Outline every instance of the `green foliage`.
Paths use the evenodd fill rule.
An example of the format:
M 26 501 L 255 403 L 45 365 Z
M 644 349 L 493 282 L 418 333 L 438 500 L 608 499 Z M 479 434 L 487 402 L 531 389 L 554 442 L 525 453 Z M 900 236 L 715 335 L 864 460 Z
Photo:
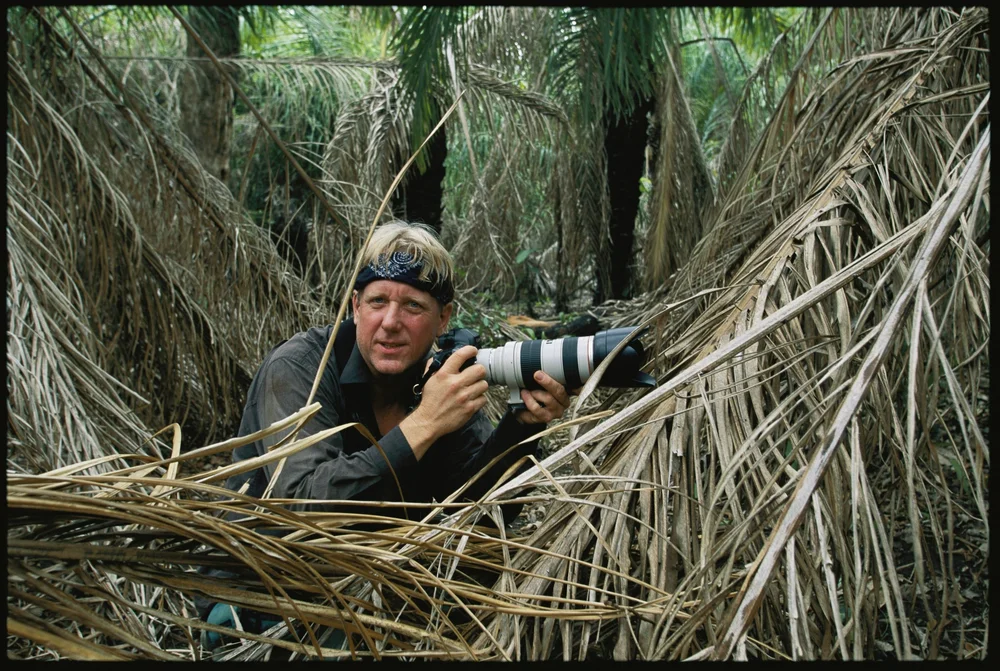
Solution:
M 496 347 L 507 341 L 501 329 L 502 320 L 498 316 L 503 308 L 497 303 L 494 294 L 475 294 L 467 301 L 456 301 L 456 309 L 450 322 L 450 328 L 465 328 L 478 333 L 481 347 Z
M 259 18 L 256 22 L 247 20 L 242 35 L 245 56 L 260 58 L 329 57 L 377 59 L 381 56 L 380 49 L 381 31 L 359 8 L 330 6 L 312 7 L 293 6 L 269 8 L 275 10 L 267 14 L 266 30 L 257 29 L 263 23 Z
M 566 8 L 557 11 L 551 54 L 547 68 L 552 88 L 563 97 L 571 100 L 585 123 L 598 119 L 608 107 L 618 119 L 629 114 L 640 99 L 647 99 L 653 95 L 656 64 L 665 62 L 667 48 L 673 38 L 671 23 L 673 8 Z
M 711 48 L 707 42 L 691 43 L 682 53 L 685 73 L 689 73 L 686 78 L 689 105 L 706 159 L 710 161 L 717 153 L 725 139 L 735 111 L 734 105 L 737 101 L 748 74 L 745 70 L 736 47 L 731 41 L 720 41 L 715 43 L 716 54 L 712 54 Z M 722 63 L 723 71 L 719 72 L 716 58 Z
M 764 55 L 778 35 L 789 29 L 804 9 L 800 7 L 752 7 L 733 6 L 729 7 L 706 7 L 706 20 L 710 26 L 733 38 L 750 59 L 756 61 Z
M 368 91 L 372 71 L 361 64 L 338 66 L 318 62 L 314 65 L 302 63 L 282 69 L 276 66 L 251 70 L 241 83 L 245 91 L 282 139 L 293 148 L 307 173 L 315 180 L 322 176 L 319 166 L 345 95 L 352 99 Z M 267 30 L 255 31 L 254 24 L 247 22 L 242 33 L 246 55 L 260 59 L 315 58 L 369 59 L 379 54 L 380 30 L 355 7 L 278 7 L 270 16 Z M 265 136 L 261 138 L 249 166 L 247 162 L 258 125 L 247 107 L 238 99 L 236 106 L 238 132 L 233 152 L 234 174 L 246 177 L 245 205 L 263 225 L 268 223 L 266 213 L 276 194 L 283 205 L 296 204 L 313 196 L 277 146 Z
M 176 56 L 184 53 L 185 36 L 168 8 L 161 6 L 118 5 L 112 6 L 70 7 L 65 8 L 79 25 L 101 49 L 104 54 L 110 56 L 130 56 L 139 53 L 145 55 Z M 58 21 L 56 25 L 59 30 L 65 29 L 67 37 L 71 32 L 69 28 Z
M 705 35 L 697 21 L 688 22 L 683 33 L 681 56 L 688 101 L 706 160 L 711 165 L 728 136 L 736 110 L 734 106 L 740 99 L 753 67 L 767 52 L 779 34 L 788 29 L 802 12 L 800 8 L 731 7 L 727 8 L 706 8 L 700 11 L 709 35 Z M 784 85 L 779 80 L 770 84 L 778 90 Z
M 446 43 L 453 40 L 458 28 L 467 20 L 470 8 L 461 6 L 413 7 L 406 12 L 399 27 L 393 35 L 390 46 L 396 55 L 400 68 L 400 77 L 405 93 L 402 105 L 412 105 L 413 112 L 411 135 L 414 150 L 422 142 L 437 122 L 440 111 L 434 97 L 434 89 L 438 82 L 447 81 L 447 73 L 443 50 Z M 417 166 L 422 172 L 426 165 L 426 158 L 421 154 L 417 160 Z

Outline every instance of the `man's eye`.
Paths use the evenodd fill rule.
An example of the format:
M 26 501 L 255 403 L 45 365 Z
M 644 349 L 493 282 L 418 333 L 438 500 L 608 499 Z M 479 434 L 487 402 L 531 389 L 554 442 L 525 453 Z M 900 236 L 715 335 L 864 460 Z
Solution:
M 409 301 L 408 306 L 412 309 L 422 309 L 423 306 L 418 302 L 416 301 Z

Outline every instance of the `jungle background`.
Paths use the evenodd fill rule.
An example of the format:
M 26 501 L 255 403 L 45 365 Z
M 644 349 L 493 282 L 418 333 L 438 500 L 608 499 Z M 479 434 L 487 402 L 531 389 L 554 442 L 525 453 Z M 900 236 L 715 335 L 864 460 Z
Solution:
M 155 7 L 8 8 L 7 386 L 8 658 L 201 660 L 194 594 L 277 615 L 283 621 L 262 636 L 236 630 L 216 659 L 307 657 L 503 659 L 982 659 L 988 648 L 990 117 L 988 10 L 981 8 L 903 8 Z M 266 351 L 293 333 L 335 319 L 371 226 L 397 216 L 437 229 L 460 270 L 456 323 L 478 330 L 486 346 L 538 336 L 580 320 L 601 327 L 642 326 L 656 389 L 611 391 L 588 383 L 528 471 L 503 480 L 476 505 L 447 500 L 381 532 L 360 531 L 349 514 L 291 512 L 283 500 L 255 499 L 223 490 L 247 386 Z M 240 577 L 220 582 L 197 573 L 200 566 L 227 567 Z M 526 503 L 518 520 L 499 520 L 506 500 Z M 275 461 L 306 445 L 294 439 L 268 455 Z M 333 630 L 349 632 L 344 649 L 324 644 Z M 488 409 L 498 417 L 506 394 L 498 389 Z M 316 412 L 307 406 L 284 426 Z

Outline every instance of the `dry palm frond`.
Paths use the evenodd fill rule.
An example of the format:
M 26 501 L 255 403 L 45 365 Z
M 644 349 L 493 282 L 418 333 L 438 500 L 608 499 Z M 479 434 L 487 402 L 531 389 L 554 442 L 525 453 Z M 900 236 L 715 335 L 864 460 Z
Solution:
M 559 612 L 551 606 L 525 610 L 516 597 L 474 582 L 491 579 L 502 554 L 527 548 L 472 524 L 483 514 L 463 503 L 441 523 L 422 523 L 367 532 L 347 526 L 358 521 L 399 523 L 379 516 L 377 503 L 369 515 L 293 513 L 284 509 L 288 501 L 247 499 L 207 483 L 223 481 L 232 468 L 176 479 L 177 462 L 227 450 L 256 437 L 250 435 L 167 460 L 143 460 L 139 465 L 98 476 L 81 475 L 69 468 L 37 476 L 8 477 L 8 516 L 14 532 L 9 539 L 11 598 L 20 605 L 10 610 L 19 635 L 65 656 L 80 658 L 83 654 L 67 645 L 55 645 L 30 628 L 40 615 L 47 613 L 58 631 L 65 617 L 138 649 L 138 656 L 191 658 L 183 643 L 196 640 L 200 626 L 183 600 L 163 598 L 175 593 L 200 594 L 321 626 L 331 626 L 353 632 L 367 649 L 324 652 L 331 655 L 493 658 L 498 652 L 489 648 L 473 649 L 465 640 L 496 613 Z M 201 564 L 250 571 L 245 577 L 224 582 L 183 570 Z M 305 633 L 300 643 L 248 636 L 309 655 L 321 654 L 314 631 Z M 614 609 L 595 607 L 569 617 L 599 620 L 617 617 Z M 310 437 L 275 450 L 268 458 L 276 461 L 314 440 Z M 116 612 L 128 612 L 136 627 L 107 625 Z M 221 521 L 217 514 L 228 511 L 247 518 L 239 523 Z M 58 562 L 40 576 L 34 566 L 38 560 Z M 97 649 L 112 654 L 107 645 L 97 644 Z M 161 597 L 149 600 L 148 588 Z M 457 506 L 444 502 L 446 512 Z M 116 547 L 127 538 L 128 548 Z
M 589 152 L 581 149 L 569 134 L 562 134 L 560 139 L 553 163 L 549 193 L 557 239 L 553 248 L 543 259 L 543 267 L 555 268 L 555 302 L 560 311 L 564 311 L 575 297 L 592 285 L 593 275 L 588 266 L 589 261 L 587 228 L 581 224 L 588 221 L 591 227 L 596 223 L 596 214 L 591 204 L 595 202 L 601 203 L 601 219 L 608 207 L 606 190 L 577 191 L 582 186 L 593 187 L 594 173 L 589 174 L 592 179 L 581 179 L 577 169 L 578 165 L 589 166 L 596 153 L 596 145 L 592 143 Z
M 279 127 L 294 119 L 307 119 L 310 124 L 327 127 L 347 103 L 357 98 L 360 92 L 370 89 L 372 80 L 378 72 L 395 70 L 395 65 L 390 61 L 371 61 L 339 58 L 249 59 L 218 58 L 219 62 L 231 69 L 234 77 L 243 82 L 251 101 L 260 108 L 265 117 L 274 120 Z M 146 97 L 150 110 L 179 112 L 178 81 L 186 74 L 197 76 L 200 71 L 194 67 L 208 61 L 204 58 L 125 56 L 105 59 L 111 69 L 131 90 L 133 95 Z
M 47 204 L 25 186 L 26 168 L 8 155 L 8 331 L 7 338 L 9 435 L 7 452 L 17 460 L 13 464 L 39 471 L 104 455 L 105 441 L 129 445 L 140 444 L 149 432 L 120 396 L 128 393 L 134 402 L 148 405 L 148 401 L 120 383 L 96 363 L 100 344 L 94 337 L 82 341 L 76 334 L 91 332 L 73 267 L 60 262 L 60 256 L 72 254 L 70 236 L 43 222 L 59 221 Z
M 337 118 L 332 136 L 325 149 L 322 164 L 325 188 L 339 196 L 338 201 L 343 218 L 353 230 L 364 232 L 376 212 L 384 194 L 408 152 L 409 140 L 409 113 L 399 105 L 399 75 L 394 71 L 380 72 L 372 86 L 372 90 L 349 104 Z
M 774 72 L 791 71 L 792 84 L 800 86 L 800 75 L 804 66 L 816 76 L 822 76 L 831 64 L 831 59 L 818 57 L 816 50 L 806 48 L 816 33 L 817 24 L 829 24 L 833 11 L 814 9 L 802 13 L 791 27 L 776 38 L 767 54 L 757 65 L 745 84 L 722 149 L 715 162 L 718 178 L 718 191 L 726 194 L 733 186 L 733 181 L 746 163 L 746 157 L 753 148 L 767 122 L 777 118 L 774 85 Z M 839 53 L 840 58 L 832 59 L 834 63 L 850 55 L 852 47 L 839 43 L 848 51 Z M 838 19 L 849 20 L 849 11 L 836 10 Z M 808 58 L 800 61 L 802 54 Z M 794 60 L 798 67 L 791 66 Z
M 559 293 L 563 304 L 577 288 L 568 286 L 574 279 L 565 274 L 566 267 L 579 267 L 585 240 L 576 225 L 578 202 L 573 171 L 581 152 L 576 150 L 576 131 L 568 122 L 567 112 L 541 90 L 553 12 L 545 8 L 486 8 L 472 16 L 456 34 L 456 56 L 452 64 L 454 86 L 466 86 L 467 131 L 463 126 L 464 144 L 474 170 L 449 193 L 443 237 L 450 245 L 459 267 L 479 270 L 465 280 L 461 289 L 487 291 L 500 298 L 523 300 L 530 304 L 537 293 Z
M 658 390 L 608 399 L 617 415 L 579 417 L 580 424 L 549 436 L 557 449 L 537 466 L 503 481 L 478 503 L 412 507 L 422 521 L 379 520 L 377 502 L 369 515 L 292 512 L 288 501 L 251 499 L 219 488 L 222 469 L 178 479 L 175 460 L 132 457 L 135 467 L 99 474 L 64 469 L 43 475 L 8 475 L 8 607 L 17 656 L 195 658 L 197 630 L 214 628 L 195 619 L 185 596 L 195 594 L 282 616 L 282 625 L 263 637 L 229 630 L 231 636 L 255 641 L 229 654 L 247 660 L 281 647 L 305 656 L 495 659 L 875 658 L 955 657 L 986 653 L 986 632 L 967 628 L 960 609 L 973 577 L 956 566 L 960 556 L 981 576 L 988 560 L 988 435 L 979 428 L 989 391 L 989 76 L 987 10 L 858 10 L 859 34 L 879 49 L 858 52 L 816 82 L 782 134 L 766 130 L 749 159 L 742 188 L 724 191 L 708 241 L 700 244 L 664 299 L 617 318 L 650 324 Z M 523 537 L 477 525 L 510 501 L 548 501 L 546 518 Z M 349 650 L 323 649 L 323 632 L 330 627 L 351 633 Z M 201 564 L 232 569 L 232 581 L 209 580 L 192 570 Z M 275 461 L 307 444 L 297 440 L 267 456 Z M 189 455 L 228 451 L 251 435 Z M 368 532 L 351 524 L 379 521 L 384 527 Z M 222 521 L 228 511 L 245 519 Z
M 516 262 L 519 252 L 540 251 L 549 245 L 543 234 L 552 229 L 543 218 L 531 215 L 539 204 L 532 201 L 534 184 L 546 183 L 552 164 L 552 155 L 530 141 L 530 124 L 523 122 L 535 113 L 519 113 L 512 108 L 505 114 L 491 113 L 489 100 L 473 95 L 470 101 L 471 148 L 475 151 L 479 167 L 478 174 L 467 175 L 448 197 L 455 207 L 446 209 L 449 215 L 441 237 L 448 245 L 459 267 L 477 271 L 466 274 L 459 286 L 464 291 L 487 290 L 499 297 L 511 297 L 511 288 L 525 283 L 527 263 Z
M 28 339 L 8 352 L 10 411 L 23 448 L 21 456 L 49 468 L 97 456 L 95 441 L 138 446 L 138 440 L 125 441 L 118 427 L 157 426 L 180 420 L 196 440 L 233 429 L 241 407 L 240 390 L 249 380 L 248 370 L 280 333 L 304 321 L 298 297 L 272 247 L 254 226 L 241 220 L 225 187 L 207 177 L 184 152 L 173 128 L 157 124 L 130 95 L 117 99 L 98 72 L 70 57 L 42 84 L 14 58 L 25 46 L 15 42 L 9 55 L 8 236 L 14 254 L 8 292 L 13 307 L 8 332 Z M 42 417 L 44 405 L 33 403 L 51 370 L 84 377 L 59 387 L 60 400 Z M 50 449 L 79 432 L 67 428 L 89 422 L 76 454 Z M 41 337 L 50 350 L 26 347 Z M 136 416 L 123 422 L 122 401 Z M 75 407 L 79 402 L 91 408 L 84 416 Z M 272 320 L 264 323 L 254 316 L 269 313 Z M 70 48 L 64 43 L 49 43 L 52 49 Z
M 482 96 L 487 101 L 501 104 L 499 111 L 503 117 L 517 117 L 526 127 L 521 131 L 530 137 L 544 136 L 548 129 L 536 124 L 541 120 L 530 114 L 519 115 L 517 111 L 534 112 L 537 116 L 552 118 L 567 126 L 569 122 L 566 114 L 563 109 L 543 95 L 523 89 L 511 82 L 505 81 L 485 67 L 474 63 L 469 63 L 467 73 L 471 97 Z M 498 115 L 498 110 L 489 108 L 484 105 L 484 112 Z
M 860 55 L 819 83 L 811 100 L 844 101 L 842 109 L 811 106 L 803 110 L 787 144 L 763 152 L 759 164 L 746 166 L 759 185 L 720 205 L 760 231 L 762 242 L 736 238 L 731 221 L 723 219 L 709 236 L 746 256 L 736 273 L 710 273 L 710 259 L 733 265 L 739 258 L 719 259 L 719 249 L 702 245 L 667 298 L 675 308 L 659 318 L 663 345 L 657 345 L 660 388 L 556 452 L 543 464 L 552 470 L 576 453 L 583 463 L 600 463 L 603 475 L 627 478 L 638 463 L 645 479 L 667 488 L 660 497 L 641 493 L 632 501 L 644 510 L 663 510 L 662 543 L 627 557 L 657 576 L 660 588 L 698 594 L 706 607 L 678 628 L 669 616 L 619 632 L 614 649 L 627 657 L 687 657 L 721 641 L 714 655 L 807 657 L 870 657 L 884 625 L 894 656 L 936 656 L 942 644 L 943 620 L 961 583 L 949 565 L 955 542 L 940 525 L 956 516 L 957 483 L 962 483 L 965 528 L 983 543 L 988 540 L 984 494 L 988 471 L 988 447 L 977 426 L 975 399 L 982 393 L 989 333 L 986 234 L 988 230 L 988 90 L 983 83 L 985 12 L 942 13 L 939 33 L 920 32 L 914 24 L 886 41 L 913 48 Z M 918 613 L 905 595 L 896 553 L 910 551 L 922 560 L 908 593 L 926 595 Z M 727 283 L 699 313 L 680 299 L 714 280 Z M 563 526 L 561 547 L 588 547 L 591 531 Z M 600 522 L 620 524 L 620 513 L 601 512 Z M 912 538 L 894 538 L 902 524 L 912 526 Z M 935 585 L 928 578 L 941 570 L 946 582 Z M 747 596 L 733 601 L 745 576 Z M 902 479 L 909 483 L 898 497 L 892 493 Z
M 700 144 L 673 54 L 668 51 L 668 60 L 657 97 L 658 106 L 657 123 L 659 137 L 651 209 L 651 220 L 644 247 L 645 285 L 652 290 L 662 288 L 677 269 L 681 267 L 705 232 L 702 227 L 702 213 L 710 209 L 713 199 L 711 179 L 702 156 Z
M 431 82 L 425 92 L 441 110 L 462 95 L 458 123 L 449 124 L 450 154 L 458 154 L 473 167 L 470 175 L 463 175 L 446 195 L 441 236 L 461 268 L 476 268 L 480 271 L 459 281 L 459 294 L 489 289 L 507 298 L 520 280 L 514 259 L 520 249 L 544 250 L 554 244 L 541 233 L 549 229 L 544 218 L 523 227 L 521 223 L 540 203 L 525 202 L 522 192 L 533 191 L 533 185 L 552 173 L 548 147 L 552 145 L 553 125 L 566 132 L 567 116 L 561 108 L 525 81 L 532 72 L 516 54 L 530 53 L 530 46 L 541 39 L 538 19 L 547 16 L 545 11 L 485 7 L 463 22 L 450 43 L 426 48 L 448 55 L 448 80 Z M 382 71 L 370 92 L 354 102 L 338 117 L 335 132 L 324 153 L 323 166 L 327 188 L 337 195 L 343 215 L 358 231 L 368 225 L 382 195 L 409 149 L 415 104 L 396 71 Z M 489 60 L 490 68 L 479 65 L 481 57 Z M 455 18 L 446 12 L 445 23 Z
M 251 101 L 299 162 L 315 173 L 322 171 L 324 151 L 339 119 L 351 103 L 373 88 L 373 82 L 383 73 L 394 73 L 394 62 L 341 58 L 219 59 L 241 83 Z M 308 193 L 301 204 L 289 195 L 289 174 L 293 171 L 286 161 L 272 172 L 268 151 L 273 145 L 261 125 L 248 114 L 236 119 L 237 144 L 251 147 L 240 177 L 232 186 L 240 206 L 248 205 L 246 197 L 247 182 L 254 170 L 267 165 L 267 185 L 263 189 L 263 209 L 258 215 L 267 226 L 281 221 L 286 226 L 274 232 L 288 235 L 291 228 L 288 224 L 299 215 L 308 223 L 310 249 L 306 266 L 298 272 L 316 286 L 316 314 L 330 309 L 332 288 L 340 285 L 344 278 L 345 266 L 355 254 L 352 230 L 333 220 L 315 195 Z M 207 59 L 130 56 L 107 59 L 111 70 L 129 85 L 131 94 L 144 102 L 165 127 L 175 124 L 179 114 L 178 82 L 184 76 L 198 76 Z M 328 189 L 324 195 L 328 201 L 334 201 L 338 189 Z M 373 152 L 367 161 L 375 165 L 382 154 Z M 392 165 L 385 163 L 377 168 L 386 173 Z M 249 199 L 259 208 L 261 195 Z
M 549 140 L 551 119 L 565 128 L 566 114 L 542 95 L 524 90 L 473 63 L 462 68 L 462 88 L 456 91 L 437 86 L 435 97 L 448 102 L 464 91 L 463 109 L 469 110 L 463 129 L 473 165 L 483 165 L 447 196 L 456 206 L 445 208 L 449 218 L 441 235 L 461 267 L 483 270 L 457 286 L 461 293 L 489 287 L 504 295 L 516 282 L 512 260 L 526 234 L 520 228 L 525 206 L 520 190 L 541 176 L 551 174 L 550 166 L 541 150 L 522 140 L 526 139 Z M 384 71 L 371 92 L 349 104 L 339 118 L 323 159 L 326 189 L 338 196 L 340 212 L 353 229 L 360 230 L 369 222 L 408 148 L 412 110 L 402 105 L 403 97 L 397 72 Z

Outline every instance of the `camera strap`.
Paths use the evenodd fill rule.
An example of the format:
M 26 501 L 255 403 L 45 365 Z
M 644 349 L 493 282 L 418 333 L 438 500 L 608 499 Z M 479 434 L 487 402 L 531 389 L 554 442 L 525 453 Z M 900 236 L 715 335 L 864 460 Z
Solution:
M 431 376 L 439 370 L 443 364 L 443 359 L 440 359 L 436 354 L 431 360 L 430 365 L 418 383 L 414 384 L 412 391 L 417 404 L 419 404 L 422 394 L 422 390 L 425 385 Z

